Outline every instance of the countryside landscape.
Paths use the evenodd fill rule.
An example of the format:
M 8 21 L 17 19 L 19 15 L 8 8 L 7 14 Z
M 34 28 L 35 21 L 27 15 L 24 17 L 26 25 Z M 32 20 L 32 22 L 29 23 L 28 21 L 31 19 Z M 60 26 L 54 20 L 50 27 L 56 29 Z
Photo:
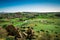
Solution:
M 46 13 L 42 12 L 43 13 L 37 12 L 20 12 L 10 13 L 6 13 L 2 12 L 1 14 L 0 12 L 0 40 L 60 40 L 60 12 L 44 12 Z M 30 33 L 30 34 L 26 32 L 30 32 L 27 30 L 31 30 Z M 29 35 L 30 35 L 30 36 L 29 37 Z

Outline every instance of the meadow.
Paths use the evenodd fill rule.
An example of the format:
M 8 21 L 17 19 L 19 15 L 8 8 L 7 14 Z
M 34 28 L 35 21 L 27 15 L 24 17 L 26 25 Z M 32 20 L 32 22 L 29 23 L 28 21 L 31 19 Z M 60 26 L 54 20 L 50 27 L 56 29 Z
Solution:
M 51 37 L 50 40 L 60 40 L 60 12 L 36 13 L 36 12 L 17 12 L 17 13 L 3 13 L 3 14 L 2 13 L 0 14 L 0 27 L 2 27 L 3 28 L 4 25 L 9 25 L 10 24 L 14 25 L 15 27 L 20 28 L 20 30 L 26 30 L 27 27 L 32 27 L 35 33 L 35 34 L 37 36 L 36 39 L 33 40 L 48 40 L 48 36 L 45 35 L 49 34 Z M 1 32 L 3 32 L 3 30 L 0 30 L 0 32 L 1 34 L 0 35 L 1 37 L 0 37 L 0 40 L 5 40 L 6 39 L 6 40 L 14 40 L 12 36 L 12 39 L 6 39 L 7 37 L 4 37 L 4 33 L 2 34 Z M 43 36 L 42 38 L 40 36 L 42 35 Z M 43 39 L 44 36 L 46 39 Z M 7 34 L 6 32 L 5 34 Z M 58 36 L 57 38 L 56 36 Z M 5 35 L 5 36 L 7 36 Z M 45 36 L 46 36 L 46 37 Z M 56 38 L 56 39 L 55 39 Z

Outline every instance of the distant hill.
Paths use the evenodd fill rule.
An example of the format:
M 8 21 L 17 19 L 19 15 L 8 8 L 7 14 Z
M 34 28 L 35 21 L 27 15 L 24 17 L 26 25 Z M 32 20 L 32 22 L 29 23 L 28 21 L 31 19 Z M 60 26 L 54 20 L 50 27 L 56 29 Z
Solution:
M 49 14 L 53 16 L 53 15 L 57 17 L 60 17 L 60 12 L 47 12 L 43 13 L 35 12 L 20 12 L 12 13 L 8 13 L 4 12 L 6 13 L 2 12 L 0 14 L 0 18 L 17 18 L 28 17 L 32 17 L 40 15 L 44 16 L 45 15 L 49 16 L 46 14 Z

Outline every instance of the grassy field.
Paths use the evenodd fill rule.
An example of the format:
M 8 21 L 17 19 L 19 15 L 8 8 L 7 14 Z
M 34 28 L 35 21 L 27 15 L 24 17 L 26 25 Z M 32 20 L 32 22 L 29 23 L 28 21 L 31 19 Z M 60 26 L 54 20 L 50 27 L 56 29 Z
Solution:
M 28 14 L 26 15 L 25 13 L 24 16 L 22 18 L 2 18 L 2 19 L 0 19 L 0 26 L 2 27 L 3 25 L 8 25 L 8 24 L 11 24 L 14 25 L 15 27 L 18 27 L 18 28 L 25 27 L 26 28 L 26 27 L 32 27 L 34 31 L 36 32 L 37 35 L 37 32 L 44 31 L 44 32 L 47 32 L 48 31 L 49 34 L 56 34 L 57 33 L 57 34 L 60 34 L 60 17 L 56 17 L 55 14 L 52 13 L 52 14 L 35 14 L 35 16 L 33 16 L 34 14 Z M 3 39 L 0 39 L 0 40 L 3 40 Z M 28 16 L 27 18 L 26 16 Z M 31 16 L 32 16 L 32 17 Z M 39 34 L 38 34 L 39 35 Z

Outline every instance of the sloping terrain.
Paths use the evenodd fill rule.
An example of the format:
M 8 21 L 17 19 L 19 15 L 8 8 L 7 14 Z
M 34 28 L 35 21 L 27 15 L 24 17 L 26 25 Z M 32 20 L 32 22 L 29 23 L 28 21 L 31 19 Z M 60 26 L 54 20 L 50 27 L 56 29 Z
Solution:
M 17 13 L 12 13 L 0 14 L 0 26 L 3 27 L 3 25 L 7 25 L 11 24 L 15 26 L 15 27 L 22 28 L 20 29 L 24 30 L 29 27 L 32 27 L 35 32 L 35 34 L 39 36 L 41 34 L 39 34 L 42 30 L 45 34 L 46 32 L 50 34 L 52 34 L 56 35 L 54 34 L 59 35 L 60 34 L 60 30 L 59 32 L 60 28 L 60 12 L 53 13 L 55 12 L 47 13 L 41 13 L 27 12 L 21 12 L 23 13 L 19 12 Z M 38 38 L 37 40 L 39 40 Z M 59 36 L 59 37 L 60 37 L 60 36 Z

